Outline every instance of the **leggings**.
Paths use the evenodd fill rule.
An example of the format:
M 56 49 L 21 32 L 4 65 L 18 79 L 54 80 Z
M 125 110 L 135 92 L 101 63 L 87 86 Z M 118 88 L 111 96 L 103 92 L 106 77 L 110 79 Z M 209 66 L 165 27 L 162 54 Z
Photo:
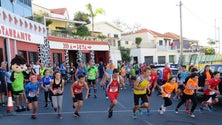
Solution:
M 172 102 L 170 98 L 166 97 L 162 98 L 164 99 L 164 107 L 166 107 L 172 105 Z
M 197 100 L 194 94 L 192 95 L 188 95 L 183 93 L 182 99 L 181 100 L 178 104 L 176 108 L 178 109 L 180 106 L 186 102 L 186 100 L 191 99 L 193 104 L 191 109 L 191 113 L 193 113 L 197 105 Z
M 52 97 L 49 91 L 45 91 L 44 93 L 45 101 L 46 105 L 48 102 L 48 97 L 52 103 Z
M 53 106 L 56 110 L 57 108 L 58 114 L 61 114 L 62 108 L 63 95 L 58 95 L 60 96 L 52 96 L 52 100 Z

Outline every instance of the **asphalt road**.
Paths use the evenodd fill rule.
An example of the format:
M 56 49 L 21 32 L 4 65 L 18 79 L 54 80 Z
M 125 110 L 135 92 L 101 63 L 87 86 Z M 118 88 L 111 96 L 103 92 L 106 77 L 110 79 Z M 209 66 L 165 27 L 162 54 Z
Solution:
M 186 114 L 184 110 L 185 106 L 181 106 L 179 114 L 175 114 L 174 110 L 179 100 L 173 100 L 173 105 L 167 108 L 167 110 L 164 115 L 159 115 L 158 110 L 163 101 L 160 96 L 158 96 L 154 92 L 151 99 L 151 115 L 146 117 L 146 114 L 140 115 L 138 113 L 138 118 L 134 119 L 130 116 L 132 115 L 133 99 L 133 92 L 129 86 L 126 90 L 121 90 L 118 99 L 118 105 L 114 108 L 113 117 L 108 119 L 107 112 L 109 105 L 109 100 L 106 100 L 103 89 L 98 86 L 97 98 L 90 97 L 88 100 L 84 100 L 84 103 L 80 113 L 81 116 L 77 118 L 73 116 L 72 100 L 70 92 L 70 87 L 71 83 L 65 86 L 65 90 L 63 98 L 63 109 L 62 114 L 64 118 L 61 120 L 56 118 L 56 115 L 52 107 L 45 108 L 44 105 L 43 93 L 41 91 L 39 98 L 39 106 L 38 110 L 37 119 L 33 120 L 30 116 L 31 115 L 31 111 L 20 112 L 13 116 L 8 116 L 5 112 L 6 107 L 0 107 L 0 114 L 4 114 L 0 119 L 0 125 L 68 125 L 72 124 L 79 125 L 221 125 L 222 119 L 221 121 L 222 115 L 222 105 L 220 104 L 215 106 L 215 112 L 209 112 L 205 110 L 203 114 L 198 112 L 199 104 L 195 112 L 196 117 L 192 118 Z

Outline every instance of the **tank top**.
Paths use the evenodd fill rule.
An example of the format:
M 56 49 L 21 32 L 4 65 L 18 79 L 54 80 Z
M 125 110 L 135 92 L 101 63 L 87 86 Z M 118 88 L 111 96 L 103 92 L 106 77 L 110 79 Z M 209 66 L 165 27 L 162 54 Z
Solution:
M 85 84 L 83 82 L 82 86 L 80 83 L 79 85 L 79 81 L 75 87 L 74 85 L 72 89 L 74 94 L 81 94 L 82 92 L 83 87 L 84 89 Z
M 77 77 L 82 74 L 84 73 L 84 68 L 81 68 L 83 69 L 78 68 Z
M 116 79 L 114 80 L 111 76 L 111 79 L 108 85 L 107 86 L 107 92 L 110 93 L 119 93 L 120 85 L 119 87 L 120 83 L 119 77 Z
M 149 78 L 145 79 L 144 80 L 141 74 L 140 76 L 140 83 L 138 85 L 139 88 L 143 88 L 149 86 L 150 82 L 149 83 Z M 141 94 L 146 94 L 146 89 L 144 90 L 138 90 L 134 89 L 134 94 L 140 95 Z
M 62 91 L 62 79 L 61 79 L 59 84 L 56 84 L 55 82 L 55 78 L 54 80 L 52 88 L 54 92 L 54 90 L 56 90 L 56 94 L 52 96 L 56 96 L 63 95 L 63 93 L 59 94 L 60 91 Z

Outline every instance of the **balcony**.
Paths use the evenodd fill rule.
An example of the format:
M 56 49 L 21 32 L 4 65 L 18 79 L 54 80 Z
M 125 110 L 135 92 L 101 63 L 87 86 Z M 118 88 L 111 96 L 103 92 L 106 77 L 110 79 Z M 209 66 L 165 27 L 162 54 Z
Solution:
M 157 51 L 173 51 L 177 50 L 177 47 L 175 45 L 174 47 L 170 46 L 157 46 Z

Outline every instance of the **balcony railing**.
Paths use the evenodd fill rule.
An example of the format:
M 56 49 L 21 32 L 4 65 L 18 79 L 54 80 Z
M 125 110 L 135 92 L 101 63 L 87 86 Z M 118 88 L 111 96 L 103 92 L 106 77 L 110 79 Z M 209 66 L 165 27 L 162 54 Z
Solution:
M 173 46 L 157 46 L 157 50 L 160 51 L 166 51 L 177 50 L 177 47 L 176 46 L 172 47 Z

